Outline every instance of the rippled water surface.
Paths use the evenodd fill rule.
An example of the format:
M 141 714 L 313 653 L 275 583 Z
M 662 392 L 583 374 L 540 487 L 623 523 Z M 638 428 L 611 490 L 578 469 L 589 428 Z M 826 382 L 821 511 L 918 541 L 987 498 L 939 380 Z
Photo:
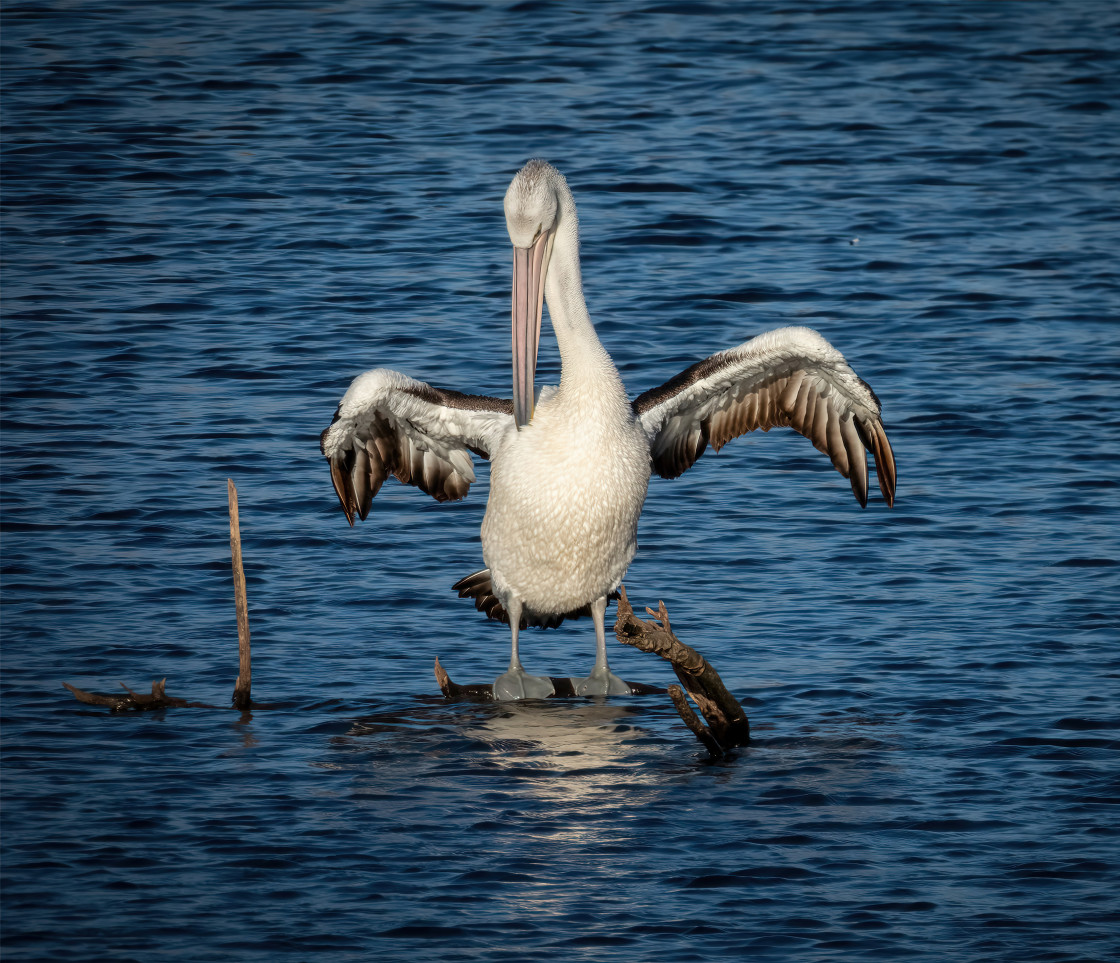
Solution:
M 1120 707 L 1120 266 L 1120 17 L 1112 3 L 754 3 L 10 2 L 3 7 L 3 954 L 9 960 L 771 960 L 1088 961 L 1120 956 Z M 444 702 L 431 674 L 437 655 L 458 682 L 492 680 L 507 660 L 507 630 L 485 622 L 448 587 L 479 566 L 486 472 L 466 502 L 443 506 L 394 482 L 377 497 L 369 522 L 347 528 L 316 442 L 352 376 L 381 364 L 447 387 L 508 395 L 509 248 L 500 202 L 511 175 L 534 154 L 564 169 L 581 209 L 585 289 L 601 335 L 634 395 L 715 350 L 789 322 L 817 327 L 878 392 L 899 465 L 898 504 L 857 507 L 846 484 L 804 439 L 775 432 L 737 441 L 675 482 L 654 480 L 627 586 L 637 607 L 664 599 L 679 635 L 708 655 L 750 713 L 756 741 L 731 762 L 711 764 L 662 696 L 504 706 Z M 60 683 L 104 691 L 167 676 L 170 693 L 226 706 L 237 669 L 224 481 L 239 485 L 259 710 L 194 709 L 116 716 L 77 704 Z M 558 675 L 587 669 L 594 653 L 590 625 L 580 621 L 524 640 L 529 667 Z M 660 662 L 612 642 L 613 664 L 625 678 L 669 682 Z M 555 343 L 545 334 L 542 381 L 557 376 Z

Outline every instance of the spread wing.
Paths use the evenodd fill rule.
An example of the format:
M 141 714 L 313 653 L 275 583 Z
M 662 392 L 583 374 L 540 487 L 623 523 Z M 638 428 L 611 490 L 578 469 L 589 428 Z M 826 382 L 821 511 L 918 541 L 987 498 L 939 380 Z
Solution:
M 415 486 L 440 501 L 463 499 L 475 477 L 470 452 L 488 459 L 507 432 L 514 429 L 512 401 L 439 389 L 389 369 L 375 369 L 358 376 L 343 397 L 331 424 L 320 436 L 320 449 L 329 462 L 332 481 L 350 525 L 356 516 L 366 519 L 373 499 L 388 475 Z
M 789 426 L 808 438 L 850 482 L 857 500 L 865 507 L 868 493 L 867 451 L 873 454 L 879 486 L 888 505 L 893 505 L 896 483 L 895 459 L 880 418 L 882 406 L 869 385 L 856 375 L 840 353 L 818 333 L 805 327 L 787 327 L 768 332 L 739 346 L 716 354 L 690 367 L 661 386 L 645 392 L 632 403 L 635 413 L 649 440 L 654 471 L 666 478 L 678 477 L 702 455 L 709 443 L 718 451 L 728 441 L 757 428 L 765 431 L 775 426 Z

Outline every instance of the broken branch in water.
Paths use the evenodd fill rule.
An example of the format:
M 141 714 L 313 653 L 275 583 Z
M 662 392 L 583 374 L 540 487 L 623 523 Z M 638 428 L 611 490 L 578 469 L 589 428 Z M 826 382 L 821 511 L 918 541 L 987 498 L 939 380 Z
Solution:
M 683 691 L 679 685 L 669 685 L 668 693 L 681 718 L 687 726 L 705 746 L 713 758 L 723 758 L 727 753 L 711 731 L 699 718 L 689 703 Z
M 79 701 L 90 705 L 105 706 L 116 712 L 158 709 L 172 707 L 193 707 L 216 708 L 207 704 L 194 702 L 166 695 L 165 688 L 166 678 L 152 682 L 151 694 L 137 693 L 123 683 L 119 683 L 126 694 L 107 694 L 88 692 L 64 682 L 63 684 Z
M 623 586 L 618 604 L 615 632 L 620 642 L 657 655 L 671 663 L 679 681 L 706 720 L 707 726 L 703 725 L 688 705 L 679 688 L 675 697 L 671 686 L 670 695 L 683 720 L 716 758 L 726 755 L 728 749 L 749 744 L 750 738 L 749 721 L 738 701 L 730 694 L 716 670 L 695 650 L 680 641 L 672 631 L 664 602 L 659 602 L 658 612 L 646 608 L 655 621 L 642 620 L 635 616 Z

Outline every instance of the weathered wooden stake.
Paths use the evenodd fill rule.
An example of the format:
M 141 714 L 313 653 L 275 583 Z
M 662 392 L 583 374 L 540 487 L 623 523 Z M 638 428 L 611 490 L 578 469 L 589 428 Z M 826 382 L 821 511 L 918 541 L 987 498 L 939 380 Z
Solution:
M 240 537 L 237 492 L 232 479 L 227 479 L 229 504 L 230 532 L 230 539 L 239 643 L 239 672 L 233 695 L 233 706 L 241 711 L 251 708 L 251 668 L 250 633 L 248 615 L 246 583 L 243 568 Z

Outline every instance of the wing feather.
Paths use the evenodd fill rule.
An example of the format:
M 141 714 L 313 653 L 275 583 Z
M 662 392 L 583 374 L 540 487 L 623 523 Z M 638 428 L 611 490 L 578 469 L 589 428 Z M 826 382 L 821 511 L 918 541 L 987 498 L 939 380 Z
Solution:
M 816 398 L 815 413 L 811 441 L 818 450 L 827 455 L 829 454 L 827 435 L 827 424 L 829 416 L 829 406 L 826 394 L 821 394 Z
M 855 496 L 861 505 L 866 505 L 868 494 L 868 469 L 866 457 L 866 450 L 863 446 L 857 433 L 854 420 L 850 413 L 846 413 L 840 422 L 840 429 L 843 442 L 847 454 L 850 471 L 848 475 Z
M 320 436 L 320 448 L 329 463 L 333 485 L 349 522 L 367 517 L 373 498 L 390 474 L 405 484 L 413 485 L 440 501 L 463 499 L 475 479 L 470 452 L 487 459 L 513 427 L 512 403 L 507 400 L 440 389 L 387 369 L 374 369 L 356 378 L 342 399 L 331 424 Z
M 825 450 L 830 457 L 834 466 L 842 476 L 849 477 L 850 473 L 849 458 L 840 428 L 842 414 L 830 409 L 826 416 L 826 439 Z
M 895 458 L 881 421 L 881 405 L 871 388 L 854 373 L 841 354 L 815 331 L 800 326 L 773 330 L 730 350 L 720 352 L 688 368 L 663 385 L 646 392 L 633 402 L 633 409 L 649 440 L 654 471 L 666 478 L 678 477 L 701 456 L 709 443 L 717 451 L 730 440 L 752 430 L 788 426 L 807 437 L 817 449 L 828 455 L 837 471 L 849 480 L 856 499 L 865 506 L 868 492 L 868 452 L 873 456 L 879 487 L 888 505 L 893 505 L 896 483 Z
M 896 470 L 893 452 L 885 432 L 881 424 L 876 424 L 874 433 L 872 450 L 875 460 L 876 474 L 880 487 L 884 492 L 888 490 L 893 493 L 896 485 Z
M 791 372 L 787 379 L 781 395 L 781 407 L 788 411 L 795 411 L 798 406 L 802 401 L 807 395 L 807 387 L 804 383 L 804 375 L 802 371 L 795 370 Z
M 354 451 L 354 463 L 350 473 L 353 501 L 364 518 L 372 498 L 372 482 L 371 461 L 365 447 L 356 447 Z

